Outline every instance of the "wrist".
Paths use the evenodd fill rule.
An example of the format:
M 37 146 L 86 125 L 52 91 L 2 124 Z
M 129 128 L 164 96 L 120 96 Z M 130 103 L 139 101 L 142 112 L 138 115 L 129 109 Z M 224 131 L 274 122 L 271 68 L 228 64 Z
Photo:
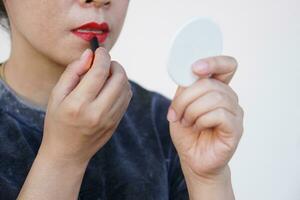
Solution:
M 234 196 L 231 181 L 231 174 L 229 166 L 227 166 L 223 169 L 221 170 L 217 173 L 201 175 L 197 175 L 187 167 L 186 166 L 182 166 L 183 173 L 185 178 L 190 198 L 190 200 L 205 199 L 212 199 L 210 200 L 219 199 L 230 200 L 234 199 Z
M 18 199 L 39 199 L 43 198 L 48 199 L 77 199 L 83 177 L 87 166 L 87 162 L 83 163 L 74 162 L 74 160 L 67 159 L 63 159 L 52 155 L 40 148 L 40 149 L 33 163 L 25 181 L 19 194 Z
M 84 172 L 88 164 L 89 160 L 85 160 L 76 158 L 72 158 L 64 156 L 59 154 L 54 151 L 50 151 L 50 150 L 45 148 L 42 146 L 41 146 L 36 157 L 36 160 L 40 160 L 38 161 L 47 164 L 55 168 L 68 168 L 73 169 L 80 172 L 81 171 L 83 171 Z
M 184 174 L 193 182 L 203 185 L 221 185 L 228 184 L 231 180 L 231 173 L 230 169 L 228 165 L 225 166 L 225 167 L 221 169 L 214 173 L 209 173 L 197 174 L 195 173 L 188 167 L 183 166 L 182 169 Z

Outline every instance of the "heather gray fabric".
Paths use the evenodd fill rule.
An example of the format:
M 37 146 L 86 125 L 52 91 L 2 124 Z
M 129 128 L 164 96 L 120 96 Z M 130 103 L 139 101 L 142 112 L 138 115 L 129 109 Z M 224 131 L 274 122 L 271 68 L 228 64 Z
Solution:
M 166 118 L 167 110 L 170 104 L 170 99 L 156 92 L 148 90 L 130 80 L 130 82 L 133 92 L 133 96 L 129 106 L 117 129 L 110 140 L 100 149 L 90 161 L 86 171 L 80 191 L 79 199 L 84 200 L 133 200 L 137 199 L 142 200 L 165 200 L 169 199 L 183 200 L 188 199 L 188 194 L 185 181 L 182 173 L 177 153 L 170 138 L 169 131 L 168 122 Z M 20 98 L 0 78 L 0 192 L 0 200 L 12 200 L 16 198 L 29 171 L 38 150 L 42 137 L 45 112 L 43 109 L 34 106 Z

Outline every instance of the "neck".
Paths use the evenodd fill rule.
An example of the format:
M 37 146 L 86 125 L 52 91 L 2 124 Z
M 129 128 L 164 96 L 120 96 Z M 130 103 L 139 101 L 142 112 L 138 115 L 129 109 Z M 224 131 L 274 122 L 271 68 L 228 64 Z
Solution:
M 48 102 L 49 97 L 52 90 L 55 85 L 63 72 L 65 67 L 58 64 L 48 59 L 27 42 L 25 38 L 20 37 L 12 38 L 11 54 L 6 64 L 5 69 L 5 74 L 8 85 L 18 94 L 27 101 L 32 104 L 43 108 L 46 110 Z M 12 33 L 14 35 L 18 35 L 13 33 Z

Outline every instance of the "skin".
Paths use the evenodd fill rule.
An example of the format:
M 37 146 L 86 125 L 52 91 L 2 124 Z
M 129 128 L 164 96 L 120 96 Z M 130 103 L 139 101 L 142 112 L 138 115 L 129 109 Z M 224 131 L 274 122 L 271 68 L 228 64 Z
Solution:
M 78 0 L 56 1 L 38 1 L 31 0 L 20 3 L 16 0 L 10 0 L 5 2 L 11 25 L 12 41 L 12 49 L 5 73 L 9 84 L 22 96 L 34 103 L 46 109 L 50 93 L 68 64 L 78 59 L 85 49 L 89 47 L 89 43 L 74 35 L 70 30 L 78 27 L 90 21 L 105 22 L 109 24 L 111 32 L 103 47 L 109 52 L 115 43 L 123 26 L 128 6 L 128 1 L 115 1 L 103 0 L 96 4 L 91 3 L 87 4 L 82 3 Z M 111 5 L 104 4 L 111 1 Z
M 238 96 L 228 84 L 233 77 L 237 69 L 238 64 L 234 58 L 227 56 L 219 56 L 200 60 L 193 64 L 192 68 L 194 73 L 201 77 L 197 82 L 188 87 L 178 87 L 169 109 L 168 116 L 170 123 L 170 129 L 171 137 L 179 155 L 182 168 L 188 187 L 190 199 L 234 199 L 230 178 L 230 170 L 228 164 L 237 147 L 243 132 L 243 120 L 244 112 L 238 102 Z
M 115 43 L 121 31 L 128 7 L 128 1 L 118 0 L 102 0 L 86 5 L 79 0 L 57 0 L 45 1 L 27 0 L 20 4 L 18 0 L 10 0 L 5 2 L 11 26 L 12 40 L 12 51 L 7 63 L 5 73 L 8 84 L 20 95 L 27 99 L 30 103 L 35 104 L 46 110 L 43 138 L 39 151 L 17 199 L 77 199 L 83 176 L 90 159 L 109 139 L 118 125 L 129 104 L 132 94 L 126 73 L 122 66 L 117 61 L 111 61 L 109 52 Z M 170 131 L 172 140 L 177 150 L 188 188 L 190 199 L 234 199 L 228 163 L 236 149 L 243 131 L 243 111 L 239 105 L 237 96 L 228 84 L 232 78 L 237 68 L 237 63 L 234 58 L 226 56 L 219 56 L 199 61 L 193 65 L 208 67 L 200 72 L 194 71 L 201 79 L 189 87 L 178 87 L 169 109 L 168 118 L 170 122 Z M 92 52 L 88 50 L 89 44 L 71 33 L 70 30 L 90 21 L 107 22 L 112 30 L 104 45 L 96 50 L 94 61 Z M 171 115 L 172 109 L 176 116 Z

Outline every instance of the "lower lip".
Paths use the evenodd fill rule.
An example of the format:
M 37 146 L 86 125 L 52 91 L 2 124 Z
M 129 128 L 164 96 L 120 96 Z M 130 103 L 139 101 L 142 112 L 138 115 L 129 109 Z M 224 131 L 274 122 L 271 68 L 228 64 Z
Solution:
M 103 34 L 88 33 L 84 33 L 76 31 L 72 31 L 75 35 L 81 38 L 86 41 L 90 41 L 95 35 L 100 43 L 104 43 L 109 34 L 109 32 L 101 33 Z

